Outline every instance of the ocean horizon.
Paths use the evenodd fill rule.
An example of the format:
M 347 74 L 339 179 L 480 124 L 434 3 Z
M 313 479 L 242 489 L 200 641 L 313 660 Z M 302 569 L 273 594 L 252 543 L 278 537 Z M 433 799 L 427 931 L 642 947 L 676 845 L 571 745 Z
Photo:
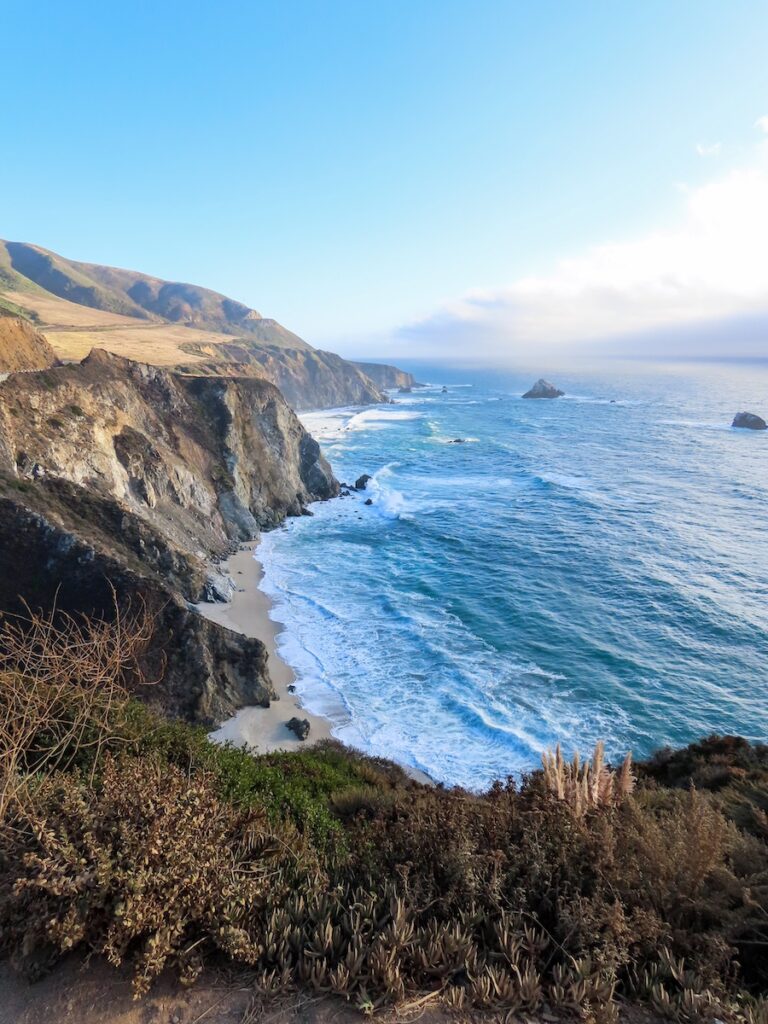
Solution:
M 330 718 L 334 735 L 358 749 L 420 769 L 438 781 L 482 790 L 494 780 L 536 768 L 543 752 L 559 742 L 566 752 L 588 752 L 600 738 L 614 761 L 630 750 L 639 758 L 664 745 L 682 745 L 712 732 L 737 733 L 755 741 L 768 738 L 768 609 L 768 562 L 764 523 L 768 517 L 767 436 L 730 427 L 734 414 L 744 408 L 764 413 L 768 367 L 740 362 L 618 363 L 549 375 L 567 394 L 554 402 L 522 400 L 535 373 L 402 363 L 429 387 L 393 396 L 394 405 L 328 410 L 301 415 L 344 484 L 370 473 L 367 491 L 312 506 L 314 514 L 264 534 L 257 553 L 264 567 L 263 588 L 273 600 L 272 617 L 284 627 L 277 640 L 280 654 L 296 673 L 298 693 L 307 709 Z

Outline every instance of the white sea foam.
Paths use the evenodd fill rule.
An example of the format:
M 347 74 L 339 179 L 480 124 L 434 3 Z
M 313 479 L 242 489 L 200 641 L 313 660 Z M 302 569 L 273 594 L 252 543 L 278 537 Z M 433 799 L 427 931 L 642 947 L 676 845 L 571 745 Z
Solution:
M 593 486 L 593 481 L 585 477 L 576 476 L 563 473 L 551 472 L 540 472 L 536 474 L 536 478 L 542 482 L 569 489 L 578 490 L 586 490 Z
M 566 394 L 560 397 L 559 401 L 575 402 L 576 403 L 600 405 L 613 405 L 622 407 L 642 405 L 642 401 L 617 398 L 608 398 L 574 394 Z
M 425 416 L 423 412 L 395 409 L 388 407 L 376 407 L 358 412 L 347 421 L 345 429 L 350 430 L 381 429 L 396 423 L 421 419 Z
M 354 408 L 343 407 L 329 410 L 323 410 L 300 413 L 298 418 L 307 431 L 319 441 L 332 441 L 342 438 L 349 422 L 357 412 Z
M 672 426 L 679 426 L 693 428 L 697 430 L 704 430 L 725 431 L 729 432 L 733 429 L 731 423 L 704 421 L 670 419 L 661 421 L 662 424 Z
M 568 431 L 548 427 L 526 402 L 493 402 L 499 391 L 413 393 L 384 408 L 331 410 L 320 415 L 337 475 L 349 480 L 366 471 L 374 475 L 364 495 L 315 505 L 313 519 L 300 518 L 264 537 L 265 586 L 275 601 L 273 617 L 286 627 L 277 640 L 282 655 L 296 669 L 299 692 L 308 709 L 329 716 L 335 736 L 363 750 L 420 768 L 441 781 L 479 789 L 495 778 L 535 767 L 543 750 L 559 741 L 565 750 L 586 752 L 597 739 L 605 739 L 611 759 L 631 748 L 641 755 L 659 743 L 688 741 L 692 727 L 766 734 L 766 715 L 738 691 L 738 680 L 760 674 L 739 636 L 753 621 L 725 611 L 746 589 L 756 596 L 765 578 L 764 565 L 753 559 L 752 515 L 741 528 L 749 539 L 733 538 L 731 510 L 765 500 L 755 482 L 758 446 L 729 439 L 719 389 L 714 403 L 681 402 L 678 385 L 650 401 L 622 377 L 622 399 L 610 380 L 584 385 L 563 410 Z M 685 477 L 698 501 L 686 502 L 679 473 L 665 490 L 672 453 L 689 459 L 699 430 L 720 454 L 705 471 L 691 465 Z M 736 464 L 741 469 L 717 489 L 707 474 Z M 470 433 L 480 434 L 483 445 L 435 448 Z M 766 635 L 764 608 L 753 600 L 754 636 Z M 630 416 L 604 410 L 614 392 L 617 405 L 643 405 Z M 655 607 L 674 607 L 660 641 Z M 711 551 L 733 570 L 711 579 Z M 714 607 L 717 611 L 717 644 L 705 643 Z M 723 617 L 733 622 L 735 640 L 723 647 Z M 727 685 L 708 686 L 716 677 L 727 654 Z M 633 587 L 627 588 L 627 550 L 632 556 Z M 753 399 L 729 394 L 734 409 Z M 665 427 L 664 414 L 680 417 Z

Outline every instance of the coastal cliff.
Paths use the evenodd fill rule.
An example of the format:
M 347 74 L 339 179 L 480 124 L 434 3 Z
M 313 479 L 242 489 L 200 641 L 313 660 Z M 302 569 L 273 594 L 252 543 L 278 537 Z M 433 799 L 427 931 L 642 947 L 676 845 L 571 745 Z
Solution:
M 56 356 L 54 351 L 46 340 L 28 321 L 20 317 L 4 316 L 0 309 L 0 374 L 42 369 L 56 365 Z
M 13 374 L 0 385 L 0 609 L 16 612 L 23 597 L 33 606 L 110 614 L 113 586 L 120 601 L 143 599 L 158 617 L 157 646 L 150 657 L 168 663 L 163 683 L 152 695 L 169 711 L 212 725 L 244 703 L 266 703 L 273 694 L 264 646 L 205 620 L 188 605 L 201 600 L 229 597 L 233 582 L 217 570 L 217 562 L 241 542 L 303 510 L 309 502 L 334 496 L 339 488 L 325 459 L 276 388 L 266 380 L 185 377 L 96 350 L 81 363 L 33 373 Z
M 248 375 L 268 380 L 277 386 L 291 406 L 298 411 L 321 408 L 330 408 L 348 405 L 367 405 L 389 402 L 380 385 L 363 372 L 359 365 L 350 362 L 333 353 L 308 348 L 296 349 L 259 345 L 242 340 L 237 342 L 210 345 L 186 344 L 182 347 L 188 354 L 200 357 L 205 361 L 180 366 L 180 371 L 189 374 L 214 374 L 222 376 Z
M 388 402 L 381 388 L 395 386 L 374 379 L 364 369 L 332 353 L 317 350 L 285 326 L 245 304 L 198 285 L 165 280 L 134 271 L 69 260 L 40 246 L 0 240 L 0 307 L 35 323 L 40 339 L 52 349 L 52 355 L 64 361 L 80 361 L 94 346 L 134 360 L 197 375 L 248 376 L 267 380 L 278 386 L 291 406 L 300 410 Z M 0 341 L 0 371 L 35 368 L 48 363 L 2 367 L 2 346 Z
M 378 388 L 382 389 L 414 387 L 419 386 L 415 378 L 411 373 L 402 370 L 395 366 L 385 364 L 361 362 L 355 362 L 351 364 L 371 379 Z

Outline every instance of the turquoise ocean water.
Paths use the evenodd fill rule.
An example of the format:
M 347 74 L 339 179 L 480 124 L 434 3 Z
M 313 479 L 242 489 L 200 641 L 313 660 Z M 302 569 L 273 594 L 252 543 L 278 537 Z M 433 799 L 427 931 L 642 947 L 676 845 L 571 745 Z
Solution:
M 560 741 L 565 749 L 586 751 L 601 737 L 614 758 L 631 748 L 638 757 L 663 744 L 682 744 L 714 730 L 768 740 L 768 434 L 730 429 L 731 418 L 741 408 L 768 415 L 768 367 L 755 365 L 702 364 L 651 366 L 619 364 L 598 372 L 559 373 L 555 378 L 568 397 L 554 401 L 523 401 L 520 396 L 539 374 L 408 366 L 432 387 L 395 397 L 394 406 L 333 411 L 304 417 L 342 481 L 372 474 L 367 496 L 313 505 L 314 517 L 298 519 L 265 536 L 259 549 L 276 619 L 286 626 L 279 640 L 281 654 L 296 669 L 302 701 L 331 718 L 336 736 L 368 752 L 421 768 L 439 781 L 476 788 L 538 764 L 543 750 Z

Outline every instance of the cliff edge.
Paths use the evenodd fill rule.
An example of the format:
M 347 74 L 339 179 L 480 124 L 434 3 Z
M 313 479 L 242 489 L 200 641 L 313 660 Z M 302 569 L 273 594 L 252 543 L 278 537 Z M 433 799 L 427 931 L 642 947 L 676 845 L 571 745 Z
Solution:
M 21 597 L 35 606 L 110 615 L 113 586 L 120 601 L 145 600 L 158 617 L 157 647 L 150 656 L 168 663 L 164 681 L 152 695 L 167 711 L 213 725 L 244 703 L 267 703 L 273 694 L 264 647 L 204 619 L 189 606 L 203 599 L 228 598 L 233 582 L 217 570 L 217 562 L 240 543 L 292 516 L 301 514 L 309 502 L 335 496 L 339 487 L 317 445 L 274 386 L 263 379 L 188 378 L 95 349 L 82 363 L 11 376 L 0 384 L 0 610 L 19 611 Z
M 43 335 L 38 332 L 28 321 L 20 317 L 4 316 L 0 310 L 0 374 L 42 369 L 55 365 L 57 361 L 55 353 Z

